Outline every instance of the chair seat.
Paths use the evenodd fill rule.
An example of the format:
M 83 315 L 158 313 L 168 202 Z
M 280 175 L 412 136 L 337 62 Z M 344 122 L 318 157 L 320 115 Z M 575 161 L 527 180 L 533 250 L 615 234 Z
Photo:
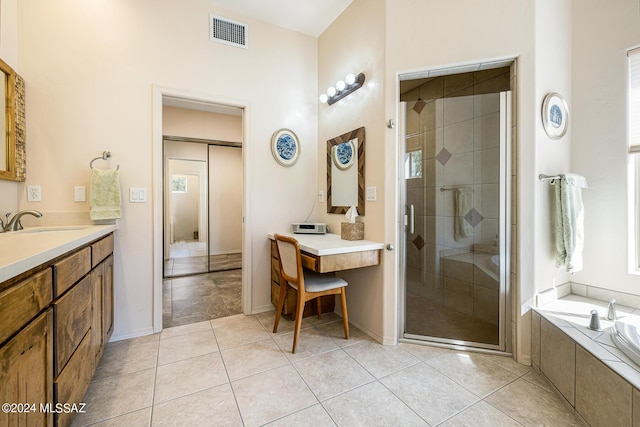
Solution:
M 321 292 L 342 287 L 346 287 L 349 284 L 344 280 L 332 274 L 326 274 L 318 273 L 307 269 L 303 270 L 305 289 L 308 292 Z M 289 283 L 294 289 L 298 290 L 297 284 L 289 282 Z

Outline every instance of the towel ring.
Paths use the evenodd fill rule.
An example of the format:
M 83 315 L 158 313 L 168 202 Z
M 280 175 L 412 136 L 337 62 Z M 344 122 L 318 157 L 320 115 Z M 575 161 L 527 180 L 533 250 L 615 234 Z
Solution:
M 93 163 L 97 160 L 101 160 L 99 159 L 106 160 L 111 157 L 111 153 L 108 151 L 104 151 L 102 155 L 103 156 L 97 157 L 91 160 L 89 165 L 91 170 L 92 168 L 93 170 Z M 117 165 L 116 170 L 119 170 L 119 165 Z

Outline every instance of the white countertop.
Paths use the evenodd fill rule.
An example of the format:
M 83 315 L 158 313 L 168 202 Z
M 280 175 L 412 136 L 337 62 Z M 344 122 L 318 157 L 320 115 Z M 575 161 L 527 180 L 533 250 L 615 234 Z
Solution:
M 28 227 L 23 230 L 5 233 L 0 233 L 0 282 L 3 282 L 81 246 L 99 238 L 117 229 L 117 225 L 79 225 L 77 226 Z
M 382 243 L 364 240 L 345 240 L 341 239 L 340 235 L 331 233 L 323 234 L 296 234 L 288 232 L 278 234 L 294 238 L 298 241 L 301 250 L 316 255 L 321 256 L 348 253 L 375 250 L 380 250 L 384 248 L 384 244 Z M 274 233 L 271 233 L 267 236 L 274 241 Z

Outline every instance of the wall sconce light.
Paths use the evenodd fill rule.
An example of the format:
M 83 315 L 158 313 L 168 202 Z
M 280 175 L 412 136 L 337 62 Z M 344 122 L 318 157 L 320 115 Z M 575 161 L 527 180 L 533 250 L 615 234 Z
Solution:
M 365 81 L 365 77 L 364 73 L 361 73 L 356 76 L 353 74 L 348 74 L 344 80 L 339 80 L 334 87 L 329 87 L 326 92 L 320 95 L 319 99 L 321 103 L 326 103 L 331 105 L 355 91 L 361 87 Z

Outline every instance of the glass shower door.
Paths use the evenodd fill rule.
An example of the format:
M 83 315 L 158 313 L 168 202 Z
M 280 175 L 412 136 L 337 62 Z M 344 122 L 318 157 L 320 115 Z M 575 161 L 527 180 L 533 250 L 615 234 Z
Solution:
M 509 224 L 508 199 L 510 180 L 509 142 L 510 132 L 510 92 L 403 102 L 404 120 L 404 178 L 400 183 L 405 210 L 403 253 L 404 301 L 403 338 L 425 340 L 505 351 L 505 323 L 506 307 Z

